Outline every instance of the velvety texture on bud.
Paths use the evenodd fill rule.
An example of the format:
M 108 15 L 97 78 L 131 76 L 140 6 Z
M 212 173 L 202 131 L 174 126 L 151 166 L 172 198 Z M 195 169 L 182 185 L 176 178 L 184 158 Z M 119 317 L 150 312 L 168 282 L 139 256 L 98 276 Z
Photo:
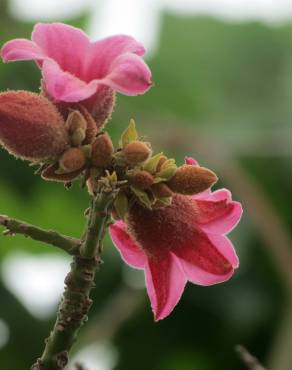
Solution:
M 171 197 L 173 194 L 169 187 L 164 183 L 157 183 L 152 185 L 151 189 L 154 195 L 159 198 L 164 198 Z
M 111 161 L 114 150 L 114 148 L 111 139 L 107 133 L 98 136 L 95 140 L 92 145 L 92 150 L 91 154 L 92 164 L 95 166 L 100 167 L 104 167 L 108 165 Z
M 164 163 L 167 161 L 167 157 L 163 155 L 160 157 L 160 158 L 156 168 L 156 170 L 158 173 L 161 169 L 161 167 L 163 164 Z
M 0 144 L 12 154 L 23 159 L 34 161 L 43 161 L 58 158 L 63 151 L 69 146 L 69 138 L 65 127 L 65 123 L 62 117 L 53 104 L 43 96 L 38 95 L 34 93 L 23 91 L 9 91 L 0 94 Z
M 69 134 L 73 134 L 76 130 L 81 129 L 82 129 L 85 131 L 86 131 L 87 125 L 87 123 L 85 119 L 81 113 L 77 110 L 72 110 L 69 114 L 66 122 L 66 126 L 69 132 Z
M 176 173 L 174 175 L 167 183 L 168 187 L 174 192 L 186 195 L 193 195 L 201 192 L 206 190 L 216 183 L 218 179 L 214 172 L 204 167 L 196 166 L 185 164 L 177 169 Z
M 92 143 L 98 132 L 98 129 L 94 120 L 94 119 L 87 109 L 82 105 L 80 104 L 78 107 L 78 108 L 82 114 L 85 119 L 87 123 L 86 136 L 83 142 L 83 144 L 88 144 Z
M 86 158 L 84 152 L 79 148 L 70 148 L 64 153 L 59 162 L 60 167 L 64 172 L 68 173 L 80 170 L 82 168 L 83 168 L 86 162 Z
M 103 128 L 111 117 L 115 104 L 116 98 L 116 94 L 114 90 L 106 86 L 101 87 L 95 95 L 82 103 L 88 110 L 92 115 L 96 123 L 96 126 L 99 130 Z
M 140 171 L 130 176 L 130 180 L 131 184 L 140 189 L 146 189 L 150 188 L 154 181 L 154 179 L 152 175 L 149 172 L 145 171 Z
M 132 141 L 124 148 L 122 152 L 125 159 L 129 164 L 133 165 L 138 164 L 143 162 L 149 157 L 151 153 L 151 149 L 144 143 L 140 141 Z

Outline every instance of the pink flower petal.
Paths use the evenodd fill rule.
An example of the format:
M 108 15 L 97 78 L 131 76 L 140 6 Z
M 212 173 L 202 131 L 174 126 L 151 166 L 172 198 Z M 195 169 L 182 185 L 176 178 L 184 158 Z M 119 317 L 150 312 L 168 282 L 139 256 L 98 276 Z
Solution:
M 25 39 L 15 39 L 6 43 L 5 43 L 1 49 L 1 56 L 4 62 L 22 60 L 40 60 L 46 57 L 41 48 L 33 42 Z
M 69 73 L 62 70 L 57 63 L 52 60 L 45 60 L 42 67 L 42 72 L 46 87 L 48 93 L 58 101 L 71 102 L 76 102 L 84 100 L 96 93 L 97 87 L 97 81 L 92 81 L 88 84 Z
M 143 251 L 137 246 L 126 231 L 126 224 L 122 221 L 117 221 L 116 223 L 110 226 L 109 231 L 112 241 L 119 251 L 123 260 L 131 266 L 139 269 L 143 269 L 147 262 L 147 258 Z
M 94 79 L 101 78 L 106 76 L 113 62 L 121 55 L 127 53 L 132 53 L 136 54 L 140 56 L 144 55 L 145 50 L 142 44 L 136 41 L 133 37 L 124 35 L 115 35 L 96 42 L 91 45 L 90 60 L 87 67 L 87 79 Z
M 223 234 L 229 233 L 238 223 L 242 215 L 242 207 L 240 203 L 231 200 L 231 194 L 227 190 L 223 189 L 222 190 L 212 193 L 204 195 L 200 197 L 195 196 L 196 203 L 198 208 L 198 214 L 196 218 L 196 223 L 199 224 L 201 229 L 208 233 Z
M 179 259 L 182 267 L 188 280 L 199 285 L 213 285 L 228 280 L 233 275 L 234 269 L 232 265 L 235 263 L 235 258 L 233 254 L 233 249 L 231 244 L 224 243 L 224 241 L 220 240 L 219 246 L 211 241 L 206 234 L 196 233 L 192 242 L 186 245 L 182 245 L 172 251 Z M 215 237 L 214 241 L 219 242 Z
M 146 275 L 146 283 L 148 295 L 150 299 L 152 308 L 156 321 L 161 320 L 170 314 L 180 299 L 187 281 L 185 276 L 177 259 L 169 253 L 167 253 L 160 259 L 153 259 L 155 258 L 148 259 L 148 264 L 145 271 Z
M 199 165 L 198 163 L 194 158 L 190 157 L 185 157 L 185 164 L 192 165 Z
M 143 60 L 136 54 L 126 53 L 117 58 L 112 64 L 108 75 L 103 79 L 100 82 L 105 84 L 117 91 L 123 93 L 127 95 L 134 95 L 141 94 L 145 92 L 152 86 L 151 77 L 151 72 L 149 68 Z
M 232 243 L 225 235 L 211 234 L 207 234 L 208 238 L 214 246 L 216 246 L 217 250 L 227 259 L 234 269 L 239 267 L 239 260 L 235 250 Z
M 90 50 L 90 42 L 87 36 L 81 30 L 65 24 L 59 23 L 44 24 L 40 23 L 34 27 L 32 34 L 32 39 L 43 51 L 45 55 L 55 61 L 60 66 L 62 70 L 69 72 L 82 80 L 85 74 L 85 69 Z

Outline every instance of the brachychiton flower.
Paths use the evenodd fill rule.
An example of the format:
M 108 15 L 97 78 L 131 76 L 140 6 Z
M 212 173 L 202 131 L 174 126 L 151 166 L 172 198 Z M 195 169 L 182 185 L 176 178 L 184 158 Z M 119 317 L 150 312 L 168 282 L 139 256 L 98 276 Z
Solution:
M 145 54 L 145 48 L 132 37 L 124 35 L 112 36 L 96 42 L 91 42 L 82 30 L 61 23 L 43 24 L 39 23 L 34 28 L 31 41 L 26 39 L 15 39 L 8 42 L 1 48 L 1 56 L 5 62 L 23 60 L 34 60 L 41 67 L 46 91 L 55 101 L 71 102 L 79 102 L 87 99 L 97 94 L 106 87 L 127 95 L 135 95 L 145 93 L 151 86 L 151 72 L 141 57 Z
M 232 276 L 239 263 L 238 258 L 231 242 L 226 236 L 235 226 L 239 222 L 242 212 L 241 204 L 232 200 L 230 191 L 223 189 L 212 192 L 208 190 L 193 196 L 175 194 L 169 207 L 151 210 L 144 208 L 137 203 L 131 207 L 125 221 L 118 221 L 110 227 L 111 237 L 125 262 L 135 268 L 144 269 L 147 289 L 155 319 L 160 320 L 169 315 L 180 299 L 187 281 L 200 285 L 208 286 L 226 281 Z M 188 157 L 185 163 L 195 165 L 196 161 Z

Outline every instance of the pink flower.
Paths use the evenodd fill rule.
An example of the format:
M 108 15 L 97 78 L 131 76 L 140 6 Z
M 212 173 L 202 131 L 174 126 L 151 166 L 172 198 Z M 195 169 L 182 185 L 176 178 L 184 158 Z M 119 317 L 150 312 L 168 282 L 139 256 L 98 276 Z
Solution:
M 132 37 L 123 35 L 112 36 L 96 42 L 90 42 L 85 33 L 78 29 L 61 23 L 43 24 L 39 23 L 34 28 L 32 35 L 32 41 L 24 39 L 15 39 L 8 42 L 2 47 L 1 54 L 4 62 L 22 60 L 34 60 L 41 68 L 47 91 L 56 101 L 73 102 L 83 101 L 97 93 L 102 87 L 106 86 L 121 93 L 128 95 L 135 95 L 145 93 L 151 86 L 151 72 L 141 57 L 145 52 L 145 48 Z
M 114 244 L 118 249 L 124 261 L 134 268 L 144 269 L 147 289 L 155 319 L 160 320 L 169 315 L 179 301 L 187 281 L 200 285 L 208 286 L 228 280 L 233 274 L 239 263 L 238 258 L 231 242 L 226 236 L 240 220 L 242 212 L 241 204 L 232 200 L 230 192 L 224 188 L 213 193 L 209 190 L 194 196 L 174 195 L 171 206 L 162 209 L 148 210 L 136 204 L 130 210 L 126 222 L 119 221 L 110 227 L 110 234 Z M 197 162 L 189 158 L 185 161 L 196 166 Z

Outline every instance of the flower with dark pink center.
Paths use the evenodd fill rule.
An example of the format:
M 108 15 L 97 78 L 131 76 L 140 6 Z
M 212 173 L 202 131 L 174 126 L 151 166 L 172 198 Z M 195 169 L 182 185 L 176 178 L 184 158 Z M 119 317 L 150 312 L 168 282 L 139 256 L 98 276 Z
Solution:
M 150 299 L 153 312 L 156 320 L 160 320 L 169 315 L 178 302 L 188 281 L 195 284 L 207 286 L 223 282 L 230 279 L 239 264 L 238 258 L 231 242 L 226 236 L 240 220 L 242 212 L 241 204 L 232 200 L 230 191 L 224 189 L 213 192 L 209 190 L 194 196 L 174 195 L 171 206 L 154 210 L 148 210 L 137 204 L 130 208 L 126 221 L 118 221 L 110 227 L 110 234 L 124 261 L 132 267 L 144 270 L 145 274 L 147 291 Z M 189 158 L 185 161 L 189 164 L 197 165 L 193 159 Z
M 22 39 L 15 39 L 8 42 L 1 48 L 1 55 L 4 61 L 34 60 L 42 70 L 45 87 L 49 95 L 57 101 L 70 102 L 80 102 L 93 96 L 106 87 L 127 95 L 135 95 L 144 93 L 152 86 L 150 70 L 142 58 L 145 52 L 144 46 L 130 36 L 122 35 L 112 36 L 96 42 L 91 42 L 81 30 L 61 23 L 43 24 L 35 25 L 32 35 L 32 40 Z

